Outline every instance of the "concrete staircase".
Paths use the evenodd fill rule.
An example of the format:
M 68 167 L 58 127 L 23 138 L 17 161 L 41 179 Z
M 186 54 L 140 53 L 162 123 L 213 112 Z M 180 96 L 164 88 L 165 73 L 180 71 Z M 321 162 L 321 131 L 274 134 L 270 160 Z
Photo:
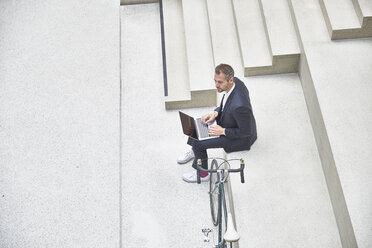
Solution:
M 283 0 L 272 1 L 266 0 L 216 0 L 194 1 L 179 0 L 173 1 L 163 0 L 165 39 L 165 47 L 168 94 L 165 98 L 166 109 L 173 109 L 208 106 L 214 106 L 217 98 L 213 92 L 214 87 L 211 75 L 214 66 L 220 63 L 228 63 L 234 67 L 238 76 L 250 76 L 297 72 L 300 55 L 300 51 L 287 1 Z M 327 27 L 332 40 L 338 39 L 372 37 L 372 2 L 367 0 L 319 0 Z
M 352 38 L 357 38 L 372 37 L 372 1 L 366 0 L 319 0 L 322 10 L 323 14 L 330 36 L 332 40 Z
M 211 0 L 207 0 L 208 11 L 208 15 L 210 26 L 210 30 L 212 42 L 214 58 L 214 64 L 217 65 L 221 63 L 226 63 L 231 65 L 234 69 L 236 75 L 243 76 L 243 67 L 240 53 L 239 48 L 239 44 L 236 30 L 234 21 L 234 17 L 233 13 L 232 4 L 230 0 L 219 0 L 215 1 Z
M 275 1 L 275 5 L 266 0 L 254 0 L 244 1 L 240 0 L 194 1 L 179 0 L 175 1 L 163 0 L 163 4 L 165 39 L 165 51 L 168 93 L 165 99 L 166 109 L 173 109 L 208 106 L 216 106 L 216 97 L 213 80 L 213 67 L 220 63 L 227 63 L 233 66 L 237 76 L 248 76 L 295 72 L 297 72 L 299 53 L 299 49 L 294 29 L 289 12 L 288 6 L 285 0 Z
M 295 32 L 289 13 L 289 9 L 285 0 L 275 1 L 259 0 L 261 1 L 253 0 L 246 1 L 242 0 L 233 0 L 235 22 L 238 32 L 239 42 L 241 55 L 244 67 L 244 75 L 248 76 L 272 74 L 283 73 L 297 72 L 297 68 L 299 55 L 299 49 Z
M 216 103 L 216 94 L 213 90 L 213 83 L 212 79 L 208 80 L 206 73 L 210 73 L 213 68 L 210 59 L 210 42 L 208 42 L 208 35 L 205 31 L 206 24 L 205 13 L 203 16 L 203 6 L 199 5 L 199 14 L 195 17 L 201 25 L 195 26 L 189 24 L 192 20 L 192 8 L 191 1 L 183 4 L 181 0 L 163 0 L 164 31 L 165 56 L 167 75 L 167 80 L 168 94 L 165 98 L 165 103 L 166 109 L 171 109 L 188 108 L 202 106 L 214 106 Z M 184 14 L 183 6 L 189 11 Z M 201 36 L 194 36 L 196 31 Z M 198 60 L 198 55 L 203 57 Z

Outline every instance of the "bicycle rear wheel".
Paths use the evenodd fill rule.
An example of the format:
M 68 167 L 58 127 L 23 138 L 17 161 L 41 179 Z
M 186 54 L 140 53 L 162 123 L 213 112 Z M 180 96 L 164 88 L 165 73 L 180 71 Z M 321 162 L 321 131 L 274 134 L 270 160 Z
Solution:
M 216 226 L 218 225 L 218 201 L 219 191 L 217 186 L 216 188 L 216 183 L 220 182 L 219 181 L 219 177 L 218 173 L 210 173 L 210 188 L 209 186 L 210 201 L 211 215 L 213 224 Z M 213 159 L 211 165 L 211 170 L 214 170 L 218 168 L 218 165 L 217 160 Z

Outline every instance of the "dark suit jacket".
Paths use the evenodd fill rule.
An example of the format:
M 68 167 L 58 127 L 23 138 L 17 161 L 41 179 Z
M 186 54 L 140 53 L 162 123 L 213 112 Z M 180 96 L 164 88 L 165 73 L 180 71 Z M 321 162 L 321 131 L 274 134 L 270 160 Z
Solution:
M 220 106 L 215 111 L 219 112 L 217 119 L 217 124 L 225 128 L 225 132 L 226 138 L 230 141 L 228 147 L 224 147 L 226 152 L 231 152 L 245 150 L 249 150 L 251 146 L 257 138 L 256 122 L 253 113 L 251 103 L 250 104 L 249 92 L 247 88 L 242 81 L 235 77 L 234 78 L 235 87 L 225 104 L 224 110 L 220 113 Z

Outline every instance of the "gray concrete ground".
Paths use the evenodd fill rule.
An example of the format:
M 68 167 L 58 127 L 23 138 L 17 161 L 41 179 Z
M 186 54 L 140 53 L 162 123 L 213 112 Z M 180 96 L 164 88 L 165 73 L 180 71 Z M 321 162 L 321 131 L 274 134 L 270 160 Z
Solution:
M 175 162 L 178 156 L 189 148 L 179 122 L 178 111 L 166 111 L 164 105 L 160 31 L 158 8 L 157 3 L 141 6 L 126 6 L 121 8 L 122 14 L 122 86 L 122 163 L 123 197 L 122 201 L 123 217 L 123 247 L 133 248 L 142 247 L 211 247 L 210 243 L 204 244 L 201 229 L 207 227 L 212 227 L 209 209 L 208 184 L 204 182 L 200 185 L 185 183 L 182 179 L 182 174 L 191 171 L 191 164 L 179 165 Z M 188 114 L 199 116 L 211 108 L 187 109 Z
M 90 2 L 62 1 L 19 1 L 1 0 L 0 5 L 0 248 L 26 247 L 119 247 L 119 218 L 119 108 L 120 104 L 119 43 L 119 18 L 118 3 L 99 1 Z

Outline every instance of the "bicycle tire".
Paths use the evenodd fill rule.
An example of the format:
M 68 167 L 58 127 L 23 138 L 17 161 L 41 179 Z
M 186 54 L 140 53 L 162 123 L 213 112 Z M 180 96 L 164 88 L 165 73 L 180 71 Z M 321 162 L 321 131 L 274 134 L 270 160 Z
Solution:
M 219 180 L 219 176 L 218 173 L 210 173 L 210 185 L 209 189 L 210 199 L 210 205 L 212 221 L 215 227 L 216 226 L 217 226 L 219 222 L 218 221 L 218 197 L 219 195 L 218 188 L 216 188 L 216 182 L 220 181 Z M 213 170 L 218 168 L 218 164 L 216 160 L 214 159 L 213 158 L 211 165 L 211 170 Z

